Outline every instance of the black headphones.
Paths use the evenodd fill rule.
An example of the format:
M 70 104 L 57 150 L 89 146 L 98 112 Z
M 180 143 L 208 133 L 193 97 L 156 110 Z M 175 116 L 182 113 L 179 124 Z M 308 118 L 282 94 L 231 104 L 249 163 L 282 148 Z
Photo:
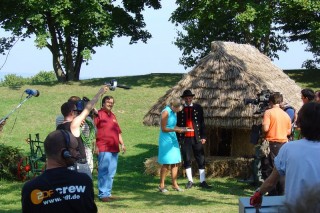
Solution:
M 66 159 L 68 159 L 72 157 L 72 156 L 69 150 L 70 144 L 70 137 L 69 133 L 65 130 L 60 130 L 64 138 L 66 147 L 67 148 L 63 149 L 62 153 L 61 153 L 63 158 Z

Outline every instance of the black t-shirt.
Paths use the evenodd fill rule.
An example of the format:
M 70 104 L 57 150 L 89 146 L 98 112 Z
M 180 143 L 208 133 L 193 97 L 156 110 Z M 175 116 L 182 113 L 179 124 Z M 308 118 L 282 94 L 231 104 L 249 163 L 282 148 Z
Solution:
M 86 158 L 85 148 L 81 137 L 76 137 L 76 138 L 78 142 L 78 146 L 80 154 L 80 158 L 85 160 Z M 71 127 L 71 122 L 67 122 L 65 123 L 59 124 L 56 129 L 59 130 L 59 129 L 64 130 L 71 132 L 70 125 Z
M 97 208 L 94 199 L 93 183 L 88 175 L 69 170 L 63 166 L 59 168 L 51 169 L 47 170 L 42 174 L 24 184 L 21 195 L 22 195 L 22 213 L 44 213 L 42 212 L 51 213 L 61 213 L 65 212 L 72 213 L 97 213 Z

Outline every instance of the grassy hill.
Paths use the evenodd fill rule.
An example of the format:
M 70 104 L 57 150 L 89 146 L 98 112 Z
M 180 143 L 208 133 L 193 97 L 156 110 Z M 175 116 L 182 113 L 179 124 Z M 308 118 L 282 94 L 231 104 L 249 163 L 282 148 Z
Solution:
M 310 70 L 299 69 L 295 70 L 284 70 L 284 71 L 291 79 L 295 80 L 298 85 L 303 88 L 310 88 L 314 90 L 314 91 L 319 90 L 320 90 L 320 70 Z
M 199 212 L 238 212 L 238 197 L 249 196 L 253 193 L 253 187 L 243 183 L 239 183 L 236 179 L 224 178 L 209 179 L 208 182 L 213 185 L 213 189 L 209 191 L 204 191 L 196 187 L 181 193 L 171 191 L 166 195 L 158 193 L 156 189 L 160 178 L 144 175 L 144 162 L 147 158 L 157 155 L 157 143 L 159 127 L 147 127 L 142 124 L 143 117 L 154 103 L 182 78 L 182 74 L 152 74 L 138 76 L 116 77 L 119 84 L 129 85 L 133 88 L 129 90 L 119 89 L 107 93 L 115 97 L 114 111 L 122 128 L 124 141 L 127 147 L 127 154 L 120 154 L 118 169 L 114 182 L 113 194 L 122 198 L 118 201 L 108 204 L 97 201 L 99 212 Z M 114 78 L 101 78 L 63 84 L 26 85 L 19 88 L 13 88 L 1 87 L 0 92 L 1 99 L 0 106 L 0 117 L 11 114 L 0 136 L 0 142 L 8 145 L 20 147 L 24 154 L 29 155 L 29 146 L 25 140 L 30 133 L 33 138 L 36 133 L 40 133 L 40 140 L 44 140 L 47 134 L 55 129 L 55 117 L 60 114 L 60 107 L 71 95 L 93 97 L 103 83 L 108 82 Z M 20 201 L 20 193 L 23 182 L 0 180 L 0 200 L 1 212 L 21 212 Z M 285 72 L 303 87 L 320 88 L 319 82 L 320 74 L 314 72 L 306 74 L 298 70 Z M 24 92 L 28 88 L 40 90 L 40 96 L 25 100 L 26 96 Z M 185 178 L 180 177 L 178 181 L 182 187 L 186 182 Z M 97 185 L 96 171 L 94 174 L 95 188 Z M 166 184 L 170 186 L 169 176 Z

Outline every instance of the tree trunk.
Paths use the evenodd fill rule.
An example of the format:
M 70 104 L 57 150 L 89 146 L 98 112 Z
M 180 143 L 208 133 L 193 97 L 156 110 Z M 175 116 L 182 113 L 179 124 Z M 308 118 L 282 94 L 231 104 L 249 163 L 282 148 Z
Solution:
M 48 42 L 47 47 L 49 49 L 52 54 L 52 60 L 54 71 L 58 80 L 58 82 L 63 82 L 67 81 L 67 77 L 63 71 L 63 68 L 62 68 L 60 59 L 59 54 L 59 47 L 56 34 L 56 29 L 50 13 L 49 11 L 46 15 L 48 26 L 48 27 L 51 37 L 51 46 Z

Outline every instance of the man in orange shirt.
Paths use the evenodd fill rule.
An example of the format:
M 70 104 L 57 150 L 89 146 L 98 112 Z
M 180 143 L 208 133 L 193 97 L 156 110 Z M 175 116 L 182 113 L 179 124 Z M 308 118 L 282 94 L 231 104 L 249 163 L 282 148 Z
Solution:
M 288 141 L 287 137 L 291 132 L 291 122 L 290 118 L 287 113 L 280 108 L 280 104 L 282 101 L 282 95 L 277 92 L 270 95 L 269 102 L 270 109 L 266 110 L 263 116 L 262 129 L 265 134 L 265 140 L 269 141 L 269 145 L 270 153 L 266 156 L 261 158 L 261 166 L 262 178 L 265 179 L 270 175 L 274 167 L 274 159 L 277 155 L 282 145 Z M 275 188 L 269 191 L 269 195 L 282 195 L 284 191 L 284 182 L 280 181 Z

